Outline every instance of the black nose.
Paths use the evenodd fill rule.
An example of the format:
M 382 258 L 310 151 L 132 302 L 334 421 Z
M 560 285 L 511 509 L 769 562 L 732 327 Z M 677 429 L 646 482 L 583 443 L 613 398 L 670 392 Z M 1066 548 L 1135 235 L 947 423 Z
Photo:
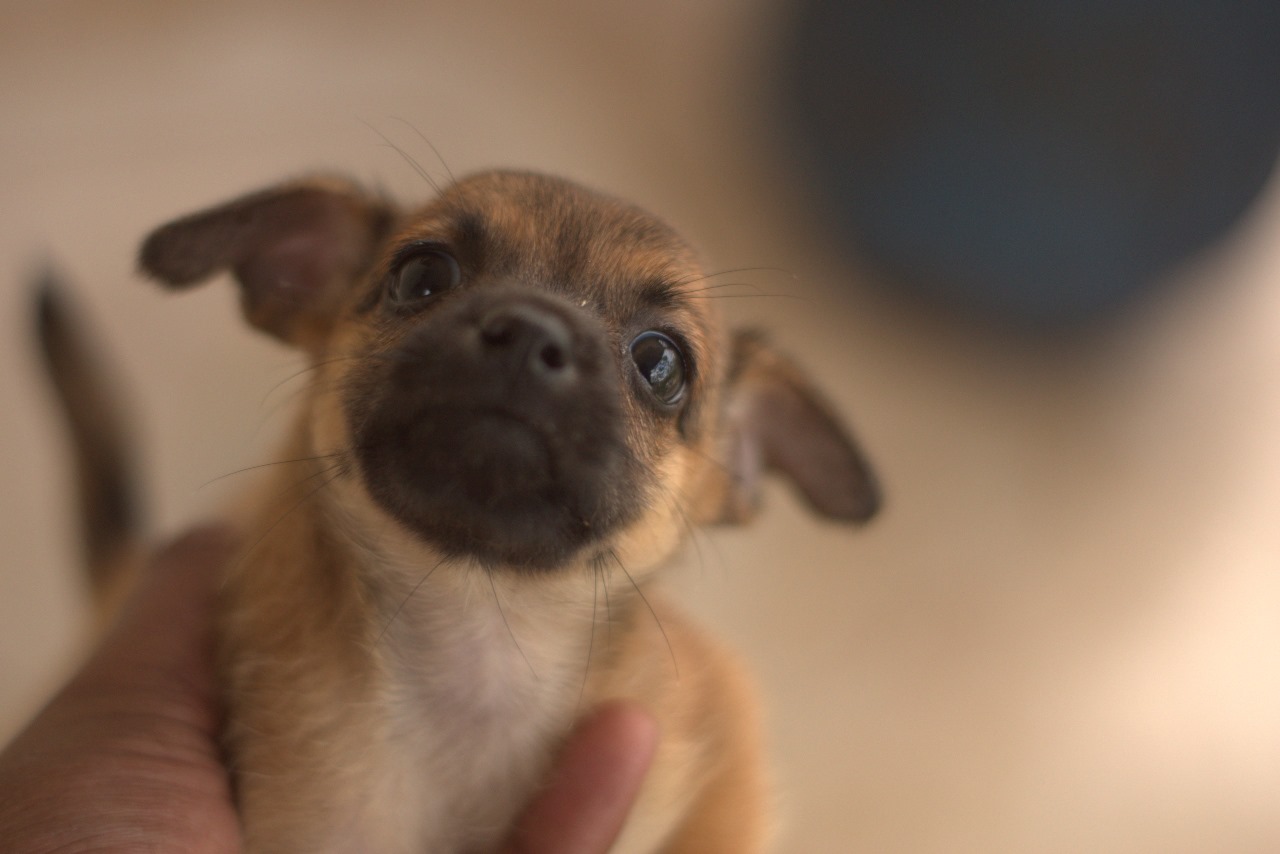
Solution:
M 551 386 L 562 386 L 572 382 L 576 374 L 573 350 L 573 337 L 569 326 L 551 310 L 530 304 L 515 303 L 493 307 L 481 319 L 479 324 L 481 339 L 487 351 L 494 356 L 505 360 L 511 369 L 526 373 L 533 379 Z

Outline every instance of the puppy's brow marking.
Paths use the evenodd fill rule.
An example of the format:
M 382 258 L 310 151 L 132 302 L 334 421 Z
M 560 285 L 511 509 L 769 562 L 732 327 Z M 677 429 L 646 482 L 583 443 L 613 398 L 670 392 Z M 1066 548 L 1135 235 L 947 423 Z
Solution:
M 455 238 L 460 245 L 476 255 L 482 254 L 490 242 L 489 235 L 489 230 L 483 215 L 473 211 L 469 211 L 460 215 L 454 223 L 454 230 Z
M 687 292 L 681 290 L 677 284 L 661 279 L 656 279 L 649 282 L 643 286 L 640 292 L 640 298 L 641 302 L 655 308 L 662 309 L 670 309 L 678 306 L 685 297 Z

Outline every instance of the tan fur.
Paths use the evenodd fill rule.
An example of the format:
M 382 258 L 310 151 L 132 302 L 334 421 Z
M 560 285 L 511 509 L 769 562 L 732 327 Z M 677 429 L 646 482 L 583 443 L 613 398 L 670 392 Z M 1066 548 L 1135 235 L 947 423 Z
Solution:
M 314 487 L 293 470 L 263 491 L 276 496 L 257 518 L 284 517 L 269 536 L 236 560 L 221 599 L 220 666 L 231 693 L 228 732 L 244 807 L 250 851 L 485 851 L 499 841 L 548 768 L 555 746 L 576 717 L 610 697 L 637 699 L 659 720 L 662 742 L 643 794 L 615 851 L 749 852 L 763 850 L 772 824 L 753 690 L 734 657 L 693 624 L 660 592 L 646 585 L 647 607 L 621 573 L 609 573 L 607 597 L 588 577 L 510 580 L 428 578 L 382 636 L 392 606 L 436 561 L 407 540 L 371 552 L 366 544 L 331 542 L 323 532 L 337 530 L 310 501 L 288 510 Z M 415 667 L 437 668 L 454 631 L 469 643 L 469 663 L 491 654 L 493 685 L 482 685 L 483 665 L 463 675 L 459 684 L 402 684 Z M 415 627 L 440 616 L 443 609 L 458 619 L 440 630 L 431 659 L 414 661 Z M 394 593 L 366 588 L 347 561 L 378 560 L 380 573 L 397 579 Z M 476 740 L 496 743 L 492 769 L 473 751 Z M 514 777 L 509 749 L 517 747 L 529 754 Z M 470 754 L 450 755 L 450 742 L 468 741 Z M 441 707 L 458 725 L 432 717 L 429 706 Z M 526 604 L 532 603 L 554 610 L 545 620 Z M 527 718 L 536 708 L 539 719 L 513 724 L 512 714 Z M 502 625 L 494 590 L 512 630 Z M 298 704 L 313 711 L 299 721 Z
M 608 567 L 598 582 L 584 567 L 548 578 L 455 579 L 438 572 L 413 589 L 440 558 L 390 525 L 363 496 L 326 507 L 307 499 L 324 468 L 290 467 L 262 492 L 274 498 L 253 513 L 253 531 L 282 516 L 269 536 L 236 561 L 223 595 L 220 657 L 232 708 L 227 736 L 237 763 L 250 851 L 485 851 L 495 846 L 546 773 L 555 747 L 575 718 L 608 698 L 637 699 L 658 718 L 663 740 L 654 766 L 616 852 L 748 852 L 764 850 L 772 820 L 753 690 L 736 660 L 651 586 L 650 574 L 678 545 L 686 531 L 675 504 L 665 502 L 619 537 L 620 567 Z M 479 685 L 483 670 L 462 674 L 461 684 L 432 685 L 425 675 L 403 684 L 416 668 L 439 668 L 442 648 L 468 643 L 468 664 L 492 655 L 492 685 Z M 343 434 L 339 417 L 315 399 L 307 410 L 323 417 L 307 426 L 318 446 L 301 441 L 282 452 L 281 459 L 300 459 L 328 446 L 322 438 Z M 674 490 L 705 471 L 691 453 L 673 462 L 665 479 Z M 426 642 L 413 628 L 440 618 L 443 611 L 457 619 Z M 426 713 L 434 705 L 462 723 L 461 730 Z M 297 720 L 296 705 L 323 712 Z M 493 745 L 491 758 L 476 752 L 476 741 Z M 449 753 L 455 742 L 469 744 L 466 754 Z M 434 652 L 414 661 L 417 645 Z M 512 749 L 527 755 L 513 768 Z M 484 727 L 464 723 L 492 716 Z M 647 605 L 631 580 L 644 586 Z
M 874 511 L 873 484 L 855 448 L 795 370 L 756 339 L 733 348 L 707 299 L 696 298 L 705 276 L 679 235 L 643 211 L 552 178 L 490 172 L 449 187 L 440 199 L 407 216 L 342 181 L 289 183 L 171 223 L 153 234 L 142 250 L 143 269 L 166 284 L 180 288 L 227 268 L 237 273 L 249 322 L 309 352 L 315 374 L 295 427 L 265 483 L 233 511 L 246 537 L 223 586 L 217 622 L 218 662 L 227 695 L 226 739 L 250 852 L 461 854 L 495 849 L 549 771 L 557 749 L 580 715 L 612 697 L 637 700 L 658 718 L 662 741 L 652 770 L 615 851 L 742 854 L 765 849 L 772 831 L 772 807 L 753 690 L 735 658 L 682 614 L 656 587 L 656 575 L 697 523 L 743 520 L 754 507 L 755 475 L 764 467 L 792 477 L 820 513 L 860 521 Z M 622 376 L 626 450 L 653 482 L 610 486 L 645 494 L 640 513 L 552 570 L 444 561 L 441 550 L 397 521 L 371 493 L 354 446 L 354 423 L 365 417 L 350 393 L 377 381 L 370 366 L 414 331 L 414 321 L 370 310 L 402 249 L 422 240 L 459 242 L 464 228 L 483 228 L 495 249 L 512 255 L 501 285 L 572 293 L 572 311 L 603 330 Z M 668 287 L 662 322 L 680 325 L 697 368 L 679 421 L 642 402 L 626 378 L 628 325 L 641 289 L 656 280 Z

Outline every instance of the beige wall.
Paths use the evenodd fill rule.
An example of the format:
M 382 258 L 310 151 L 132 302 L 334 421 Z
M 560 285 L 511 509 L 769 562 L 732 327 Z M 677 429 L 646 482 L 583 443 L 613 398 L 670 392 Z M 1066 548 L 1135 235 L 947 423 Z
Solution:
M 785 490 L 771 491 L 767 516 L 754 530 L 716 532 L 698 542 L 677 580 L 700 610 L 746 651 L 765 688 L 788 821 L 783 850 L 821 852 L 1280 851 L 1280 236 L 1280 192 L 1271 192 L 1228 245 L 1180 273 L 1170 299 L 1138 307 L 1106 329 L 1073 341 L 1021 341 L 881 299 L 818 238 L 819 225 L 790 180 L 791 161 L 749 106 L 759 94 L 774 10 L 766 1 L 522 4 L 61 2 L 0 7 L 0 410 L 0 543 L 0 738 L 20 724 L 75 658 L 79 621 L 61 456 L 29 346 L 24 272 L 44 253 L 70 272 L 129 376 L 144 428 L 158 528 L 170 532 L 215 507 L 230 486 L 201 483 L 264 458 L 286 416 L 287 389 L 268 393 L 299 361 L 241 328 L 228 287 L 168 298 L 131 277 L 137 238 L 163 218 L 280 177 L 320 167 L 344 171 L 413 200 L 428 188 L 364 123 L 373 124 L 434 170 L 434 158 L 400 116 L 430 137 L 455 172 L 502 164 L 558 171 L 634 198 L 674 220 L 701 243 L 712 267 L 776 266 L 796 274 L 752 273 L 761 290 L 804 297 L 726 301 L 737 319 L 765 324 L 818 374 L 864 438 L 889 490 L 889 512 L 866 533 L 849 533 L 808 520 Z

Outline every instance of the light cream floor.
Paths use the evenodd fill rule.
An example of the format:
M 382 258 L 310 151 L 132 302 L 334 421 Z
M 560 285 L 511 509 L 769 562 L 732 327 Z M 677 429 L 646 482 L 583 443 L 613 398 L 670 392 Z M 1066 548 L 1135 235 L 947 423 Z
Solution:
M 810 365 L 857 427 L 889 488 L 888 512 L 861 534 L 812 522 L 785 490 L 772 490 L 760 525 L 701 538 L 675 579 L 697 608 L 743 649 L 763 683 L 787 820 L 781 850 L 812 852 L 1259 852 L 1280 850 L 1280 190 L 1271 192 L 1228 243 L 1178 273 L 1169 297 L 1136 307 L 1106 329 L 1066 342 L 1018 340 L 886 300 L 826 245 L 770 121 L 757 113 L 778 9 L 765 0 L 444 4 L 78 2 L 0 8 L 0 401 L 0 462 L 0 738 L 14 731 L 75 658 L 80 623 L 62 458 L 30 348 L 24 272 L 46 253 L 71 273 L 130 377 L 146 441 L 158 528 L 171 531 L 215 507 L 228 486 L 203 482 L 265 458 L 285 415 L 273 386 L 298 367 L 297 359 L 243 330 L 228 287 L 166 298 L 131 276 L 137 238 L 164 218 L 290 174 L 335 168 L 414 200 L 429 189 L 364 123 L 374 125 L 434 169 L 434 158 L 401 117 L 429 136 L 455 172 L 502 164 L 560 172 L 636 199 L 680 224 L 719 268 L 774 265 L 796 274 L 753 273 L 761 290 L 801 296 L 731 301 L 735 318 L 772 327 L 776 339 Z

